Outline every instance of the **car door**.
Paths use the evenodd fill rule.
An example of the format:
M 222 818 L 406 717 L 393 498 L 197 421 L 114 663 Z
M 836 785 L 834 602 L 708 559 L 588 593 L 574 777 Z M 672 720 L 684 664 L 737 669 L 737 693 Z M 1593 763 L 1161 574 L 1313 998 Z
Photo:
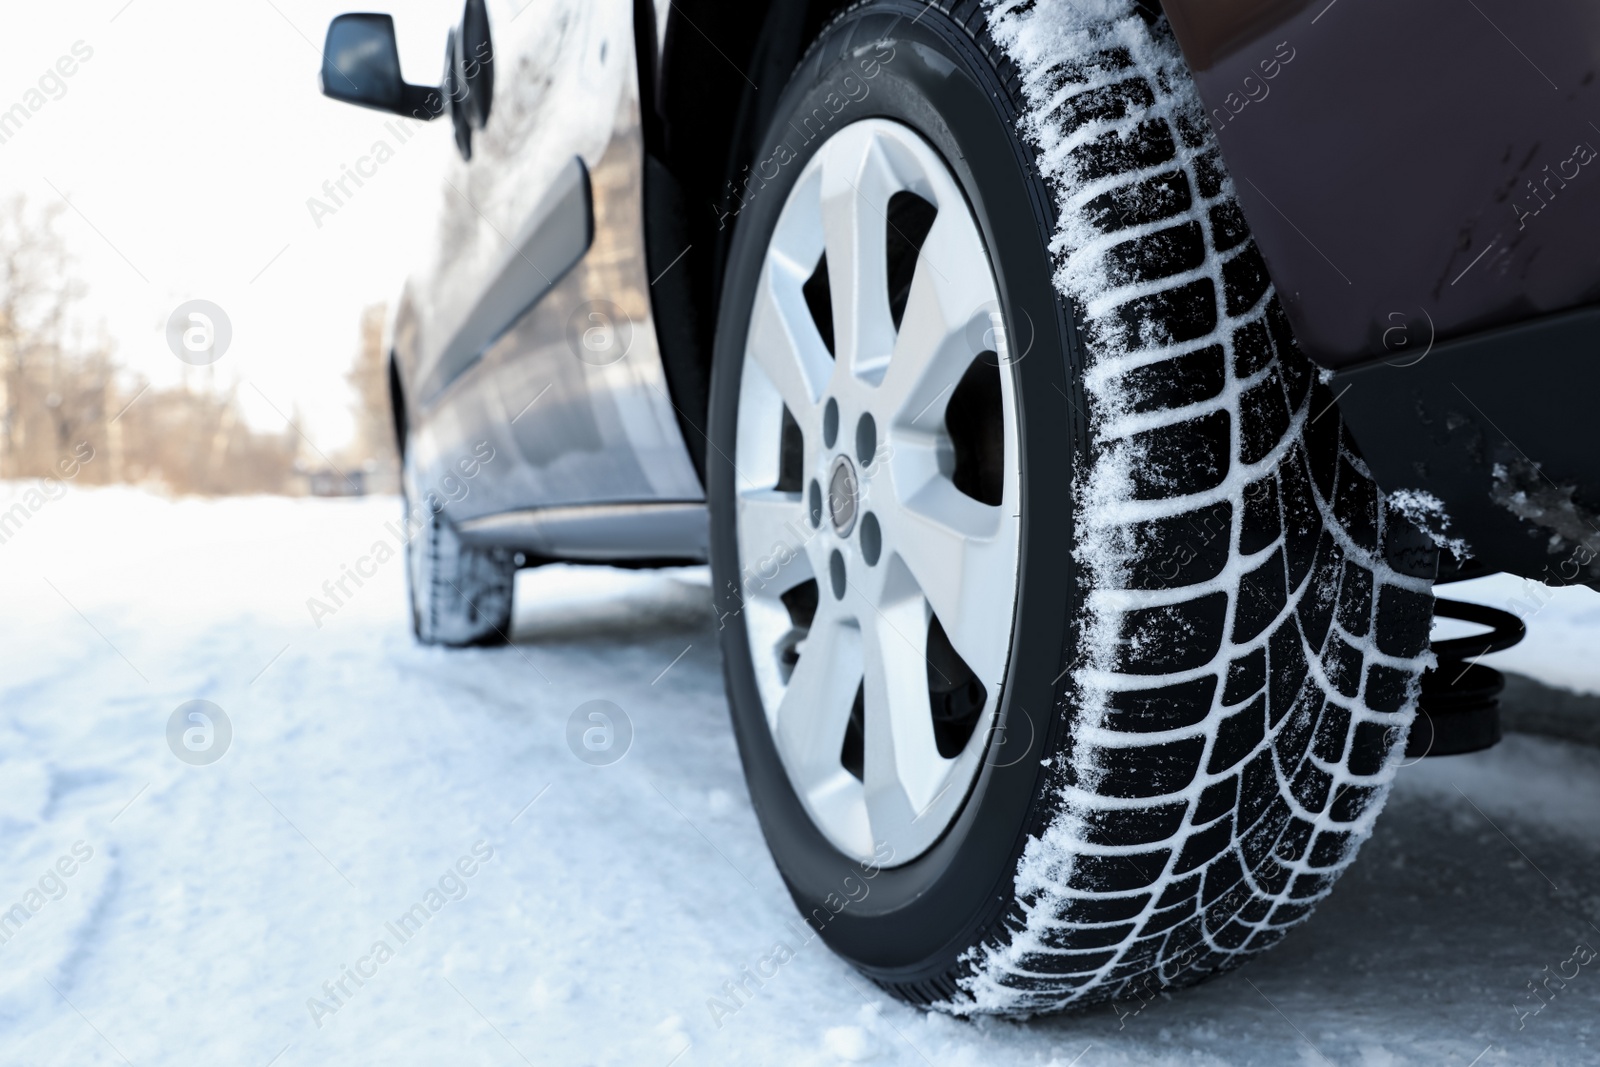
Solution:
M 460 459 L 490 444 L 495 456 L 446 512 L 458 523 L 514 510 L 704 499 L 679 431 L 656 348 L 644 259 L 642 212 L 642 146 L 631 4 L 626 0 L 488 0 L 486 7 L 493 44 L 493 93 L 486 124 L 470 131 L 470 158 L 454 158 L 443 173 L 432 260 L 412 277 L 396 323 L 397 346 L 409 349 L 404 373 L 413 423 L 410 443 L 423 480 L 447 478 Z

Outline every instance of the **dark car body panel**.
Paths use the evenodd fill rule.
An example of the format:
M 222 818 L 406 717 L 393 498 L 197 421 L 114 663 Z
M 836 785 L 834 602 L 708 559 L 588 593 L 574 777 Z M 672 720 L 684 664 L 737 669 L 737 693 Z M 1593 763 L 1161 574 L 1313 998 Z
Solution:
M 1346 367 L 1429 339 L 1443 340 L 1600 300 L 1600 5 L 1588 0 L 1334 0 L 1166 0 L 1163 5 L 1184 48 L 1254 234 L 1304 350 L 1324 367 Z M 1275 76 L 1267 77 L 1262 63 L 1277 60 Z
M 1600 465 L 1591 430 L 1600 377 L 1600 5 L 1589 0 L 1404 0 L 1162 0 L 1185 53 L 1241 203 L 1303 351 L 1330 370 L 1342 413 L 1379 482 L 1386 490 L 1421 490 L 1442 505 L 1450 527 L 1434 532 L 1466 543 L 1470 558 L 1445 557 L 1444 577 L 1504 570 L 1556 584 L 1600 582 Z
M 1565 383 L 1593 381 L 1600 337 L 1600 308 L 1587 308 L 1445 342 L 1420 361 L 1370 365 L 1334 377 L 1342 416 L 1359 439 L 1372 443 L 1365 456 L 1377 480 L 1391 486 L 1424 488 L 1449 506 L 1450 528 L 1437 531 L 1447 538 L 1463 537 L 1475 561 L 1556 584 L 1600 582 L 1600 510 L 1593 495 L 1596 447 L 1572 447 L 1594 434 L 1594 391 L 1564 387 Z M 1506 390 L 1507 353 L 1521 350 L 1537 354 L 1530 360 L 1544 386 L 1532 391 Z

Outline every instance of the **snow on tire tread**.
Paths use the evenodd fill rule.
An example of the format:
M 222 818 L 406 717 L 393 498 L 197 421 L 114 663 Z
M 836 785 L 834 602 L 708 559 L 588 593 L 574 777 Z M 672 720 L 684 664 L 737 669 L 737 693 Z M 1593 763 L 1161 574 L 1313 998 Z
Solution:
M 1431 620 L 1431 557 L 1399 519 L 1392 520 L 1312 366 L 1299 352 L 1236 202 L 1181 55 L 1164 24 L 1149 26 L 1129 0 L 1000 0 L 988 3 L 988 32 L 1021 74 L 1025 136 L 1057 201 L 1056 288 L 1081 311 L 1094 460 L 1079 474 L 1076 556 L 1086 576 L 1079 659 L 1063 701 L 1073 725 L 1050 761 L 1049 817 L 1028 840 L 1016 874 L 1014 902 L 990 936 L 960 959 L 945 1010 L 1022 1016 L 1186 984 L 1235 966 L 1303 920 L 1357 853 L 1387 795 L 1415 709 Z

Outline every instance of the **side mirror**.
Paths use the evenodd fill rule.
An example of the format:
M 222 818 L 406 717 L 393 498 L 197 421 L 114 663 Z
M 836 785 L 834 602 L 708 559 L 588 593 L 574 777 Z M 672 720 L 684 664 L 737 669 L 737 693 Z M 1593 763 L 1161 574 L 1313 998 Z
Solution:
M 337 16 L 330 25 L 326 39 L 321 80 L 323 94 L 333 99 L 426 121 L 437 117 L 444 111 L 444 102 L 439 89 L 406 83 L 402 78 L 393 19 L 387 14 L 355 13 Z
M 494 78 L 493 45 L 485 0 L 466 0 L 461 26 L 450 29 L 447 42 L 442 90 L 451 111 L 456 144 L 463 160 L 472 160 L 472 131 L 485 128 L 491 110 Z
M 454 27 L 448 32 L 442 90 L 449 103 L 456 146 L 463 160 L 470 161 L 472 157 L 472 137 L 466 98 L 468 90 L 463 76 L 458 31 Z
M 491 111 L 494 85 L 494 66 L 493 43 L 485 0 L 467 0 L 457 41 L 457 62 L 460 81 L 465 93 L 465 108 L 471 127 L 480 130 L 485 128 Z

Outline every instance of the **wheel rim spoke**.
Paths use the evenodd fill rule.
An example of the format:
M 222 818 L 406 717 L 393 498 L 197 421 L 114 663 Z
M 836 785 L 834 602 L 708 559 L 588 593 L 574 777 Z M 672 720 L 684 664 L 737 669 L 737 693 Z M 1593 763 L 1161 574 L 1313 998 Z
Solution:
M 930 478 L 905 505 L 882 509 L 886 542 L 903 562 L 949 636 L 953 646 L 985 685 L 993 690 L 1002 681 L 1010 640 L 1009 628 L 995 626 L 994 617 L 1010 610 L 1015 582 L 1015 522 L 1004 506 L 990 508 L 960 493 L 946 478 Z
M 779 596 L 814 574 L 807 553 L 810 531 L 806 520 L 802 495 L 772 490 L 752 490 L 740 494 L 738 501 L 738 523 L 740 543 L 746 547 L 743 574 L 743 591 L 746 596 Z
M 978 352 L 991 345 L 1004 345 L 1004 333 L 994 330 L 990 317 L 997 307 L 986 253 L 970 218 L 942 211 L 923 244 L 898 336 L 882 384 L 885 406 L 893 412 L 896 425 L 908 431 L 931 433 L 940 425 L 954 385 Z
M 824 150 L 821 189 L 821 213 L 827 255 L 837 361 L 840 368 L 868 380 L 880 375 L 888 362 L 895 338 L 895 328 L 890 314 L 886 284 L 871 284 L 887 276 L 886 214 L 890 196 L 901 188 L 876 139 L 855 126 L 836 136 Z
M 864 788 L 870 823 L 876 840 L 893 840 L 922 815 L 936 796 L 954 761 L 940 757 L 934 738 L 928 700 L 925 649 L 929 615 L 921 596 L 911 596 L 889 606 L 864 626 L 865 647 Z
M 801 291 L 805 278 L 785 256 L 769 256 L 752 313 L 747 351 L 765 379 L 795 419 L 803 424 L 813 418 L 813 412 L 833 371 L 832 361 L 811 319 Z
M 786 765 L 795 770 L 802 792 L 825 797 L 839 793 L 851 777 L 838 760 L 854 700 L 862 675 L 862 634 L 853 622 L 831 611 L 820 612 L 802 646 L 799 659 L 780 704 L 768 714 L 775 740 Z

